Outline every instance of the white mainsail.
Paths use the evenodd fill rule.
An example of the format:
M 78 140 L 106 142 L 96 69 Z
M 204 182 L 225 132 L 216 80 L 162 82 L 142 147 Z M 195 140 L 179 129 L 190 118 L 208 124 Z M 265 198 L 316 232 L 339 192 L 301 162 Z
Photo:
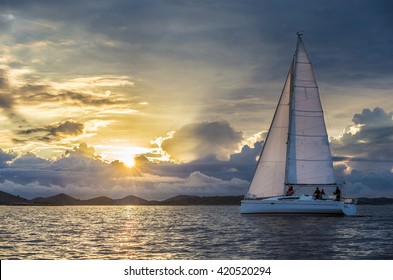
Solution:
M 318 185 L 335 184 L 332 161 L 324 119 L 317 84 L 313 72 L 311 64 L 300 36 L 298 36 L 297 48 L 271 125 L 248 192 L 246 197 L 264 197 L 279 196 L 284 194 L 286 185 L 306 185 L 311 184 Z
M 300 36 L 299 35 L 295 57 L 293 83 L 291 91 L 290 117 L 288 145 L 286 175 L 286 184 L 306 184 L 335 184 L 335 180 L 331 155 L 329 145 L 319 93 L 312 66 Z

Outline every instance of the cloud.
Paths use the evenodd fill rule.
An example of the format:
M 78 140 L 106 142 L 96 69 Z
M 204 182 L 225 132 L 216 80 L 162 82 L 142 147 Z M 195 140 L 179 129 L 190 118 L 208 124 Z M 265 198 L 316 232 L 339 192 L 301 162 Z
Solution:
M 203 162 L 181 165 L 168 162 L 161 164 L 145 161 L 144 164 L 128 170 L 124 165 L 117 161 L 109 163 L 102 160 L 101 156 L 96 154 L 95 148 L 83 142 L 78 146 L 66 151 L 62 157 L 52 161 L 44 160 L 31 153 L 18 156 L 8 153 L 0 153 L 4 163 L 4 168 L 0 170 L 0 188 L 5 191 L 15 188 L 13 192 L 30 197 L 41 195 L 47 190 L 47 195 L 62 192 L 66 192 L 71 195 L 87 198 L 97 195 L 107 195 L 113 197 L 119 197 L 132 194 L 151 199 L 161 199 L 180 194 L 211 195 L 238 195 L 244 192 L 248 184 L 247 180 L 237 178 L 236 175 L 226 178 L 216 177 L 220 170 L 219 165 L 224 163 L 217 160 L 210 163 L 211 171 L 207 164 L 207 159 Z M 167 173 L 176 169 L 183 170 L 175 174 Z M 228 165 L 222 169 L 228 169 Z M 205 171 L 212 175 L 207 175 Z M 200 167 L 202 171 L 197 170 Z
M 111 98 L 99 96 L 95 94 L 77 92 L 69 91 L 65 91 L 58 93 L 54 94 L 45 92 L 33 94 L 26 96 L 25 101 L 42 102 L 59 102 L 68 101 L 68 105 L 81 105 L 98 106 L 119 104 L 123 104 L 127 102 L 124 98 L 114 97 Z
M 137 107 L 140 102 L 139 97 L 131 97 L 124 92 L 124 89 L 129 90 L 134 84 L 130 77 L 122 75 L 114 75 L 86 76 L 82 78 L 74 78 L 68 79 L 64 78 L 60 81 L 54 77 L 42 77 L 35 70 L 25 69 L 14 69 L 10 67 L 3 68 L 5 69 L 0 68 L 0 107 L 13 117 L 17 115 L 14 110 L 15 105 L 26 108 L 37 106 L 41 106 L 47 103 L 57 103 L 67 107 L 73 106 L 78 107 L 106 107 L 113 110 L 120 108 L 128 108 Z
M 158 197 L 165 197 L 169 198 L 174 194 L 178 194 L 197 195 L 201 196 L 228 195 L 240 195 L 245 193 L 249 184 L 248 181 L 243 180 L 236 178 L 229 180 L 224 180 L 214 177 L 208 176 L 198 171 L 193 172 L 187 177 L 183 179 L 177 178 L 172 182 L 166 182 L 163 180 L 156 184 L 155 189 L 155 195 Z
M 256 159 L 260 152 L 263 142 L 257 142 L 254 147 L 244 146 L 241 151 L 221 160 L 211 153 L 190 162 L 179 164 L 171 162 L 152 163 L 145 158 L 141 164 L 142 159 L 136 160 L 137 166 L 133 169 L 129 169 L 117 161 L 110 163 L 102 161 L 101 155 L 97 155 L 95 148 L 84 142 L 75 147 L 65 151 L 63 156 L 53 161 L 46 161 L 37 157 L 31 153 L 26 154 L 14 160 L 11 165 L 7 165 L 7 169 L 0 171 L 0 178 L 4 181 L 3 185 L 8 187 L 12 185 L 18 188 L 18 194 L 23 195 L 21 185 L 30 185 L 30 189 L 25 191 L 25 195 L 34 196 L 34 191 L 32 187 L 37 186 L 37 195 L 42 193 L 43 186 L 48 187 L 48 193 L 52 194 L 54 190 L 64 192 L 68 191 L 70 195 L 81 196 L 87 198 L 97 195 L 105 195 L 119 197 L 132 194 L 151 199 L 162 199 L 179 194 L 210 195 L 239 195 L 245 192 L 256 163 Z M 231 127 L 226 123 L 213 123 L 214 130 L 222 125 L 224 134 L 234 136 L 235 142 L 238 147 L 241 134 L 227 129 Z M 202 124 L 196 126 L 192 133 L 203 131 L 206 135 L 200 139 L 205 140 L 212 136 L 210 128 L 205 131 Z M 155 145 L 159 145 L 171 138 L 174 134 L 169 135 L 155 140 Z M 220 140 L 226 138 L 215 133 Z
M 383 108 L 377 107 L 372 110 L 367 108 L 363 109 L 361 113 L 354 114 L 352 121 L 353 121 L 353 125 L 347 126 L 341 136 L 331 142 L 337 154 L 348 157 L 349 161 L 352 162 L 351 166 L 363 163 L 363 168 L 367 167 L 370 168 L 375 167 L 375 163 L 385 163 L 385 168 L 390 170 L 389 166 L 393 166 L 393 151 L 391 148 L 391 144 L 393 140 L 393 112 L 386 112 Z
M 0 90 L 3 89 L 7 89 L 8 87 L 8 79 L 7 74 L 5 70 L 5 69 L 0 68 Z
M 184 161 L 190 161 L 200 157 L 203 157 L 209 154 L 217 155 L 218 158 L 228 158 L 230 154 L 238 148 L 240 143 L 243 139 L 243 135 L 242 132 L 236 132 L 227 121 L 216 121 L 214 122 L 206 122 L 186 125 L 179 129 L 172 137 L 163 141 L 161 147 L 170 154 L 173 159 Z
M 58 140 L 72 136 L 76 136 L 84 134 L 84 123 L 79 122 L 72 120 L 68 120 L 58 123 L 56 123 L 43 127 L 34 128 L 21 130 L 17 131 L 17 134 L 24 136 L 37 135 L 32 138 L 34 139 L 46 142 L 49 142 Z M 23 139 L 17 139 L 15 140 L 23 141 Z
M 189 162 L 178 164 L 171 162 L 162 162 L 158 164 L 144 163 L 143 167 L 143 171 L 153 174 L 164 176 L 168 174 L 180 178 L 186 178 L 193 172 L 197 171 L 209 176 L 228 181 L 237 178 L 243 180 L 250 181 L 256 166 L 257 160 L 261 152 L 263 144 L 263 140 L 262 142 L 256 142 L 253 146 L 246 145 L 242 147 L 241 151 L 231 154 L 228 159 L 219 160 L 215 155 L 209 154 L 204 157 L 199 158 Z
M 69 194 L 89 193 L 87 190 L 98 192 L 100 191 L 105 192 L 105 188 L 110 188 L 111 184 L 113 166 L 102 161 L 100 156 L 96 155 L 94 147 L 90 146 L 83 142 L 79 146 L 65 152 L 62 157 L 52 161 L 46 160 L 38 157 L 32 153 L 27 153 L 16 158 L 1 169 L 0 170 L 0 182 L 3 181 L 3 185 L 10 182 L 17 185 L 21 195 L 23 194 L 21 185 L 25 185 L 26 189 L 24 193 L 31 195 L 35 192 L 28 187 L 38 186 L 36 195 L 40 194 L 46 187 L 47 193 L 54 193 L 53 189 L 59 192 L 63 192 L 71 186 L 74 192 Z
M 60 193 L 64 193 L 64 188 L 57 186 L 51 185 L 53 186 L 42 185 L 36 181 L 27 183 L 17 183 L 13 181 L 7 179 L 2 182 L 0 180 L 0 189 L 5 192 L 15 195 L 19 195 L 22 197 L 30 199 L 37 197 L 45 197 L 58 194 Z
M 92 146 L 87 146 L 89 145 L 85 142 L 81 142 L 78 147 L 74 147 L 73 150 L 68 150 L 65 152 L 65 156 L 76 157 L 83 157 L 91 159 L 97 159 L 101 158 L 95 153 L 95 148 Z
M 355 197 L 393 197 L 393 173 L 391 170 L 371 171 L 355 169 L 350 169 L 345 163 L 335 168 L 338 172 L 338 178 L 341 182 L 345 182 L 344 188 L 345 192 L 345 195 Z
M 8 110 L 12 109 L 13 104 L 14 102 L 12 96 L 9 94 L 2 93 L 1 95 L 0 93 L 0 108 L 2 108 L 4 110 Z
M 337 163 L 335 167 L 339 181 L 346 182 L 345 188 L 348 194 L 359 197 L 378 197 L 382 196 L 389 197 L 393 196 L 393 152 L 391 147 L 393 142 L 393 112 L 386 112 L 382 107 L 377 107 L 372 110 L 368 108 L 363 109 L 360 113 L 354 114 L 352 120 L 353 124 L 346 127 L 341 136 L 331 141 L 333 150 L 339 156 L 335 158 Z
M 72 121 L 68 121 L 62 122 L 50 128 L 49 131 L 50 134 L 55 136 L 72 135 L 72 136 L 81 134 L 83 133 L 84 125 L 83 123 L 77 122 L 70 120 Z
M 97 76 L 78 78 L 71 79 L 64 83 L 51 83 L 55 88 L 64 89 L 94 88 L 101 87 L 106 87 L 129 86 L 133 86 L 134 84 L 130 77 L 126 76 L 105 75 L 107 76 Z
M 14 159 L 9 165 L 9 167 L 21 169 L 44 169 L 49 167 L 51 163 L 51 161 L 37 157 L 36 155 L 31 152 L 27 153 Z
M 8 80 L 8 71 L 5 69 L 0 68 L 0 107 L 6 116 L 13 121 L 18 123 L 18 124 L 27 122 L 23 119 L 23 118 L 19 116 L 14 107 L 15 103 L 14 97 L 11 93 L 10 86 Z
M 117 87 L 133 86 L 134 84 L 129 76 L 122 76 L 108 75 L 106 76 L 92 76 L 88 77 L 71 79 L 60 82 L 38 80 L 33 84 L 26 81 L 22 81 L 20 86 L 13 89 L 13 90 L 20 100 L 26 104 L 47 103 L 51 102 L 56 103 L 62 103 L 67 102 L 68 106 L 72 105 L 81 106 L 93 106 L 116 105 L 130 106 L 134 103 L 131 98 L 126 98 L 120 94 L 116 93 L 112 93 L 112 90 Z
M 15 90 L 20 96 L 19 97 L 27 103 L 36 102 L 36 103 L 45 102 L 67 102 L 67 105 L 88 106 L 120 105 L 129 106 L 133 104 L 130 99 L 128 99 L 119 94 L 113 93 L 109 90 L 118 87 L 133 86 L 134 84 L 130 77 L 126 76 L 106 75 L 108 76 L 93 76 L 81 78 L 75 78 L 60 82 L 45 82 L 41 81 L 41 84 L 30 84 L 26 83 Z
M 11 151 L 7 152 L 0 149 L 0 168 L 4 168 L 8 167 L 10 162 L 15 158 L 17 157 L 17 154 Z
M 142 164 L 130 170 L 118 161 L 110 163 L 103 161 L 93 147 L 85 143 L 66 151 L 63 156 L 53 161 L 43 160 L 31 153 L 17 157 L 10 153 L 0 153 L 4 168 L 0 169 L 0 189 L 21 195 L 32 197 L 44 194 L 48 195 L 63 192 L 81 198 L 89 198 L 101 195 L 120 197 L 131 194 L 136 195 L 149 199 L 164 199 L 178 194 L 209 195 L 239 195 L 245 193 L 251 179 L 263 142 L 258 142 L 252 147 L 246 145 L 238 152 L 233 154 L 226 160 L 220 160 L 210 154 L 203 158 L 185 163 L 177 164 L 172 162 L 156 163 L 150 162 L 145 159 Z M 380 171 L 376 172 L 351 168 L 347 163 L 341 163 L 335 166 L 339 182 L 345 182 L 344 195 L 357 197 L 364 196 L 388 196 L 393 195 L 392 178 L 393 174 L 391 170 Z
M 389 126 L 387 127 L 393 126 L 393 112 L 385 112 L 383 108 L 377 107 L 372 110 L 372 111 L 368 108 L 363 109 L 363 111 L 359 114 L 354 114 L 353 118 L 352 120 L 355 125 L 365 125 L 373 127 L 382 127 Z

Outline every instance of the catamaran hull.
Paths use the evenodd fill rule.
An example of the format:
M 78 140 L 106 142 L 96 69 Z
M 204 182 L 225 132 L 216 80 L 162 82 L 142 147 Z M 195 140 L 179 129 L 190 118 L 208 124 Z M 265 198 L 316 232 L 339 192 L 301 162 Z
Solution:
M 244 214 L 305 214 L 328 215 L 345 215 L 352 216 L 356 214 L 356 205 L 339 201 L 328 200 L 300 199 L 293 200 L 287 199 L 269 199 L 241 200 L 241 213 Z

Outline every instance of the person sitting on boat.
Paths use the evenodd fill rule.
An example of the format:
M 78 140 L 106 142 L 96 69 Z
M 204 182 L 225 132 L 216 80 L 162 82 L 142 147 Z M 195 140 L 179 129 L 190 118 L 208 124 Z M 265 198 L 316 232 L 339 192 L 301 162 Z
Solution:
M 317 187 L 313 195 L 314 195 L 315 199 L 321 199 L 321 190 L 320 192 L 319 187 Z
M 321 199 L 328 199 L 329 198 L 326 194 L 323 188 L 321 191 Z
M 341 191 L 337 185 L 335 192 L 334 190 L 333 195 L 336 195 L 336 199 L 334 200 L 339 201 L 341 200 Z
M 286 196 L 291 196 L 295 193 L 294 192 L 293 186 L 289 186 L 286 192 Z

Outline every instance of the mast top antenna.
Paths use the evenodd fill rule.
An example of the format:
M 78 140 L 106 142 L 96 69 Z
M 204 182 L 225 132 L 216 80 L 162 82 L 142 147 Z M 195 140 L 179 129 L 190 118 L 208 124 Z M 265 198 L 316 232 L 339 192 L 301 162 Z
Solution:
M 301 31 L 299 31 L 296 33 L 299 39 L 300 39 L 303 34 L 303 32 Z

